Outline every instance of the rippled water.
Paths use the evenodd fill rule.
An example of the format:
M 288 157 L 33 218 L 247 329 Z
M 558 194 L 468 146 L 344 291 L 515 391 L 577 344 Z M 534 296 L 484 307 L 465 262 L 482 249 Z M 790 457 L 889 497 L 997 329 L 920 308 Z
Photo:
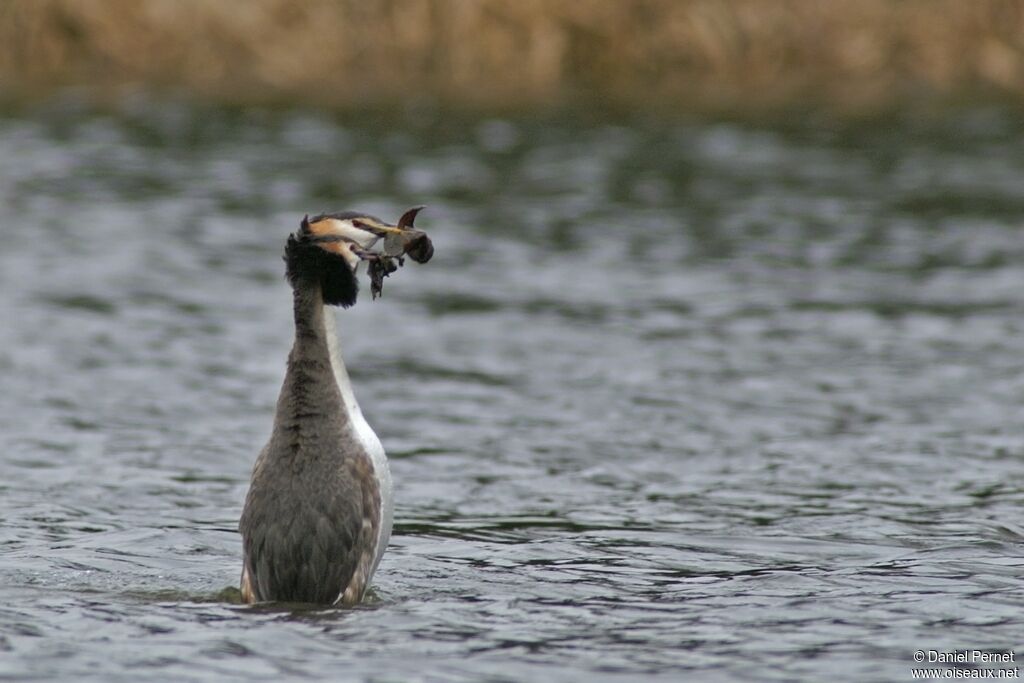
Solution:
M 811 121 L 781 126 L 426 119 L 336 121 L 317 114 L 219 110 L 140 100 L 109 116 L 62 104 L 0 118 L 0 674 L 9 679 L 197 680 L 309 678 L 386 681 L 909 680 L 914 650 L 1014 649 L 1024 633 L 1024 487 L 1024 120 L 1000 111 L 968 112 L 947 120 L 880 120 L 842 127 Z M 238 606 L 240 542 L 235 530 L 254 457 L 268 435 L 291 335 L 289 294 L 280 259 L 284 238 L 305 212 L 358 208 L 390 218 L 417 202 L 430 205 L 418 222 L 433 235 L 437 256 L 428 266 L 410 265 L 386 283 L 384 297 L 339 314 L 339 329 L 360 402 L 391 455 L 397 495 L 396 532 L 375 581 L 375 599 L 352 611 Z

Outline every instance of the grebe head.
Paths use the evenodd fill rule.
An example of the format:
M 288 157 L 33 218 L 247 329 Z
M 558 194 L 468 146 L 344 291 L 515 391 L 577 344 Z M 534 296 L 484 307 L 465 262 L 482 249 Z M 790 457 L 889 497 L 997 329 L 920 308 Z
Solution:
M 358 292 L 358 286 L 355 275 L 360 261 L 369 262 L 371 288 L 375 299 L 381 292 L 382 280 L 404 263 L 405 255 L 419 263 L 426 263 L 433 256 L 433 245 L 426 233 L 413 226 L 416 215 L 425 207 L 417 206 L 406 211 L 395 225 L 390 225 L 371 215 L 353 211 L 317 215 L 311 219 L 305 216 L 298 231 L 289 236 L 285 256 L 288 278 L 293 288 L 318 282 L 322 290 L 325 303 L 347 307 L 355 303 Z M 378 242 L 383 242 L 378 250 L 372 249 Z
M 286 275 L 293 289 L 297 290 L 315 285 L 321 286 L 324 303 L 349 307 L 356 302 L 358 287 L 355 271 L 360 259 L 353 251 L 354 243 L 342 233 L 321 223 L 311 223 L 306 216 L 302 222 L 299 230 L 288 237 L 285 250 Z
M 426 233 L 414 227 L 415 217 L 425 206 L 415 206 L 404 212 L 395 225 L 391 225 L 374 216 L 353 211 L 348 211 L 318 215 L 308 220 L 309 229 L 313 235 L 326 237 L 332 239 L 344 239 L 362 249 L 369 249 L 383 238 L 382 253 L 395 258 L 407 255 L 417 263 L 427 263 L 433 255 L 433 246 Z

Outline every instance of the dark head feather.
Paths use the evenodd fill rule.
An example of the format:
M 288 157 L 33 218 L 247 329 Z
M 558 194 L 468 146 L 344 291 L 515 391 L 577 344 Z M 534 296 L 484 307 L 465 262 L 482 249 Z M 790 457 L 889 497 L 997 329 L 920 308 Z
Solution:
M 356 302 L 358 291 L 358 283 L 355 275 L 343 257 L 327 251 L 309 239 L 307 235 L 301 232 L 289 235 L 286 245 L 284 259 L 286 263 L 286 276 L 293 289 L 312 286 L 319 282 L 325 304 L 338 305 L 347 308 Z

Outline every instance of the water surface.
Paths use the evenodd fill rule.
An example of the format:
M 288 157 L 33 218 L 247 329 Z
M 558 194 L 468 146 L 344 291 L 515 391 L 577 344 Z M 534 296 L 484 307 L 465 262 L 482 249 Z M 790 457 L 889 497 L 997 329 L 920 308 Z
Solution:
M 1000 111 L 966 112 L 941 121 L 881 120 L 846 126 L 810 121 L 781 126 L 412 118 L 338 120 L 311 112 L 228 111 L 141 100 L 108 115 L 62 104 L 0 118 L 0 674 L 9 679 L 474 681 L 909 680 L 915 649 L 1008 651 L 1021 645 L 1024 448 L 1024 120 Z M 383 298 L 339 313 L 339 330 L 358 398 L 392 458 L 397 503 L 395 532 L 368 604 L 349 611 L 241 607 L 231 593 L 241 567 L 237 523 L 253 460 L 267 437 L 291 336 L 290 296 L 279 255 L 302 214 L 355 207 L 391 219 L 418 202 L 430 205 L 418 221 L 435 239 L 436 258 L 387 280 Z

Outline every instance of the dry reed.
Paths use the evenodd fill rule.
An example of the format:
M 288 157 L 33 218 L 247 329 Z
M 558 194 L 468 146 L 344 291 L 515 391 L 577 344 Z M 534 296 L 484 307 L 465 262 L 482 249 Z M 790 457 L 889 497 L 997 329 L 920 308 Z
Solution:
M 1019 99 L 1024 92 L 1024 3 L 1020 0 L 860 0 L 842 3 L 823 0 L 290 0 L 3 0 L 0 4 L 0 94 L 11 97 L 79 84 L 103 93 L 131 86 L 183 88 L 202 97 L 240 102 L 302 101 L 333 107 L 389 106 L 416 99 L 464 107 L 541 108 L 579 102 L 637 110 L 756 109 L 812 104 L 859 109 L 981 93 Z

